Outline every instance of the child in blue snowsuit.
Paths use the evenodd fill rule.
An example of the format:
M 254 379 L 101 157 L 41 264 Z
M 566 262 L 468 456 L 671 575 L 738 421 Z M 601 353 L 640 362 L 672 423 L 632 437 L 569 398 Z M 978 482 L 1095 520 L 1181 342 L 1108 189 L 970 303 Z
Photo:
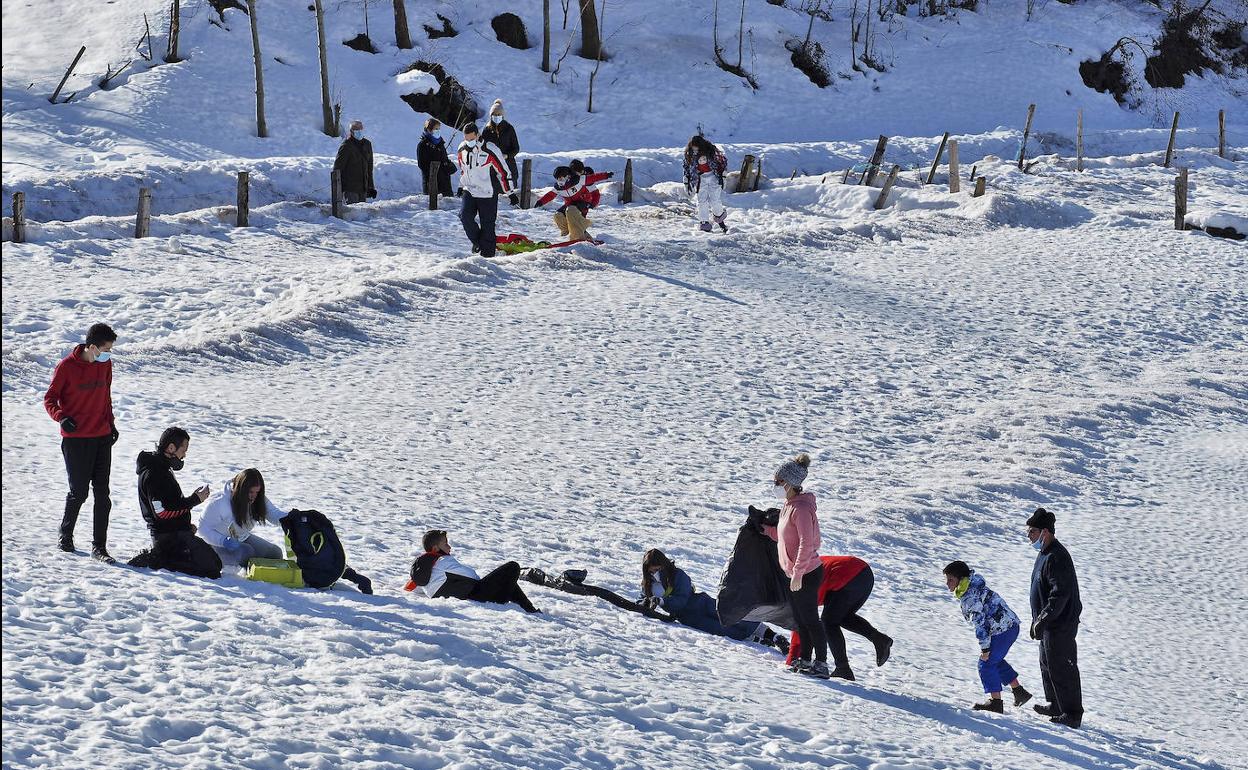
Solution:
M 1016 707 L 1024 705 L 1032 696 L 1020 683 L 1016 672 L 1005 659 L 1011 646 L 1018 637 L 1020 626 L 1019 619 L 998 594 L 988 588 L 983 578 L 972 571 L 964 561 L 954 561 L 943 569 L 947 587 L 959 600 L 963 616 L 973 626 L 981 652 L 978 667 L 984 692 L 990 696 L 988 700 L 974 705 L 974 709 L 1003 714 L 1002 685 L 1007 684 L 1011 687 Z

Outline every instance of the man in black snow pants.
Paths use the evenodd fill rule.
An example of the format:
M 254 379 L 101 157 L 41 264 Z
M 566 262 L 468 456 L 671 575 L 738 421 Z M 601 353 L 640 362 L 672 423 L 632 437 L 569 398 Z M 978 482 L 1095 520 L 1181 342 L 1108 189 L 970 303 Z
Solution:
M 1078 670 L 1076 636 L 1082 608 L 1075 568 L 1069 552 L 1054 536 L 1055 516 L 1043 508 L 1038 508 L 1026 522 L 1028 538 L 1039 554 L 1036 558 L 1031 579 L 1030 598 L 1032 617 L 1030 636 L 1040 642 L 1039 658 L 1043 687 L 1048 703 L 1034 706 L 1036 712 L 1049 717 L 1052 722 L 1075 728 L 1080 727 L 1083 714 L 1080 674 Z
M 412 564 L 407 591 L 419 588 L 429 598 L 455 598 L 487 603 L 516 603 L 526 612 L 531 614 L 539 612 L 517 584 L 521 569 L 516 561 L 506 562 L 482 578 L 471 568 L 461 563 L 452 554 L 447 532 L 443 530 L 430 530 L 423 536 L 422 545 L 424 552 Z
M 519 204 L 519 198 L 502 150 L 490 142 L 480 139 L 476 125 L 470 124 L 463 128 L 464 141 L 457 150 L 457 161 L 460 173 L 459 184 L 462 201 L 461 220 L 465 233 L 472 244 L 472 252 L 487 257 L 494 257 L 496 248 L 496 224 L 499 194 L 509 195 L 514 206 Z
M 198 537 L 190 516 L 192 508 L 208 498 L 210 490 L 206 484 L 185 497 L 173 473 L 181 469 L 190 444 L 189 434 L 182 428 L 170 427 L 163 432 L 155 450 L 141 452 L 136 461 L 139 503 L 142 515 L 152 537 L 152 546 L 131 559 L 129 565 L 176 571 L 191 575 L 215 579 L 221 577 L 222 563 L 220 558 L 208 543 Z

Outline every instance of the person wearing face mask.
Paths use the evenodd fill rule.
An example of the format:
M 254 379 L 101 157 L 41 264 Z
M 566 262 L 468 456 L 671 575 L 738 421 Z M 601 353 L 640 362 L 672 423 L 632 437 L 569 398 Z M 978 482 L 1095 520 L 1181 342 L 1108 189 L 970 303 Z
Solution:
M 1080 672 L 1078 668 L 1076 637 L 1082 608 L 1077 577 L 1072 558 L 1067 549 L 1055 537 L 1055 515 L 1041 507 L 1026 521 L 1028 539 L 1038 553 L 1033 566 L 1030 591 L 1031 618 L 1030 637 L 1039 641 L 1039 658 L 1044 692 L 1048 703 L 1035 705 L 1033 709 L 1053 722 L 1074 728 L 1080 727 L 1083 713 Z
M 237 474 L 209 499 L 198 525 L 198 533 L 213 549 L 225 564 L 246 567 L 252 558 L 281 559 L 284 555 L 283 548 L 256 535 L 253 531 L 258 524 L 276 524 L 290 513 L 276 506 L 266 494 L 264 478 L 258 469 L 248 468 Z
M 463 128 L 464 140 L 456 152 L 460 175 L 459 180 L 462 205 L 460 218 L 466 234 L 473 245 L 472 252 L 488 257 L 494 257 L 497 243 L 495 231 L 499 194 L 506 194 L 517 200 L 514 188 L 514 177 L 510 174 L 501 150 L 493 143 L 481 140 L 476 124 L 468 124 Z
M 362 202 L 367 198 L 377 198 L 377 193 L 373 179 L 373 149 L 370 141 L 364 138 L 362 120 L 351 121 L 349 135 L 340 145 L 333 168 L 339 172 L 341 189 L 345 202 L 349 204 Z
M 541 612 L 530 601 L 518 584 L 521 568 L 516 561 L 506 562 L 482 578 L 471 568 L 461 563 L 452 553 L 447 531 L 427 530 L 422 539 L 423 552 L 412 564 L 409 581 L 404 590 L 412 591 L 419 587 L 428 598 L 455 598 L 487 603 L 505 604 L 514 601 L 527 613 L 533 614 Z
M 541 207 L 558 197 L 560 206 L 554 215 L 554 220 L 562 235 L 571 241 L 590 239 L 587 227 L 593 223 L 586 218 L 590 209 L 594 204 L 596 191 L 592 187 L 612 178 L 614 172 L 605 172 L 583 176 L 576 173 L 568 166 L 560 166 L 553 172 L 554 188 L 537 199 L 535 206 Z
M 773 478 L 775 497 L 784 500 L 776 526 L 762 525 L 763 533 L 776 542 L 779 566 L 788 580 L 788 599 L 797 631 L 803 643 L 800 657 L 788 667 L 791 671 L 819 678 L 829 678 L 831 674 L 827 665 L 827 636 L 819 616 L 819 589 L 823 579 L 824 567 L 818 552 L 821 538 L 814 494 L 801 490 L 810 466 L 810 456 L 803 453 L 777 467 Z
M 142 451 L 136 459 L 140 510 L 152 539 L 152 546 L 128 562 L 132 566 L 162 569 L 215 579 L 221 576 L 222 563 L 216 552 L 203 540 L 196 536 L 196 528 L 191 522 L 191 509 L 208 498 L 211 489 L 205 484 L 188 496 L 184 496 L 174 474 L 183 468 L 190 441 L 190 435 L 181 427 L 170 427 L 163 432 L 154 451 Z
M 687 193 L 696 198 L 701 231 L 712 232 L 712 220 L 726 233 L 726 208 L 722 200 L 727 161 L 724 153 L 702 135 L 695 135 L 689 140 L 684 155 L 684 174 Z
M 984 691 L 989 697 L 986 701 L 974 704 L 973 709 L 1003 713 L 1002 684 L 1008 684 L 1011 688 L 1016 708 L 1023 705 L 1033 697 L 1021 684 L 1015 671 L 1006 660 L 1009 650 L 1018 637 L 1020 626 L 1019 618 L 998 594 L 987 587 L 985 580 L 962 561 L 953 561 L 943 569 L 946 587 L 958 598 L 963 616 L 972 625 L 981 651 L 978 666 Z
M 429 118 L 424 125 L 424 131 L 418 144 L 417 151 L 418 166 L 421 170 L 425 193 L 429 193 L 436 187 L 440 196 L 447 197 L 452 195 L 451 179 L 452 165 L 447 150 L 445 140 L 437 134 L 442 125 L 436 118 Z M 430 175 L 433 162 L 439 162 L 438 180 L 431 180 Z
M 111 509 L 110 489 L 111 451 L 119 436 L 111 401 L 112 366 L 111 351 L 118 335 L 106 324 L 97 322 L 89 328 L 84 342 L 56 365 L 49 388 L 44 395 L 44 406 L 49 416 L 60 425 L 61 445 L 69 486 L 59 532 L 59 549 L 74 552 L 73 534 L 81 507 L 85 503 L 89 489 L 94 491 L 93 529 L 91 555 L 106 564 L 116 563 L 107 550 L 107 533 Z
M 495 145 L 501 150 L 513 180 L 519 178 L 518 168 L 516 158 L 520 150 L 517 134 L 512 124 L 505 119 L 502 99 L 496 99 L 491 106 L 487 123 L 481 135 L 482 140 Z

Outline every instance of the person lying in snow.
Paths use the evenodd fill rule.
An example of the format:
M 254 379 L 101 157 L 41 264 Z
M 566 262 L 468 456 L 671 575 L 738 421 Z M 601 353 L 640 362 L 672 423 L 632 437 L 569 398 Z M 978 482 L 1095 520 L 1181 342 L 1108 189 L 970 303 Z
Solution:
M 592 187 L 613 178 L 613 172 L 592 173 L 584 175 L 578 174 L 568 166 L 560 166 L 554 170 L 554 188 L 539 198 L 535 205 L 540 207 L 559 197 L 560 205 L 554 216 L 554 221 L 561 234 L 574 241 L 592 238 L 586 229 L 593 223 L 586 218 L 590 209 L 595 206 L 600 197 Z
M 973 709 L 1003 713 L 1002 684 L 1011 686 L 1015 706 L 1022 706 L 1033 696 L 1022 686 L 1015 671 L 1005 659 L 1020 630 L 1020 620 L 999 595 L 987 587 L 986 582 L 963 561 L 953 561 L 943 569 L 946 587 L 958 598 L 963 616 L 973 627 L 981 650 L 978 666 L 981 682 L 990 699 L 974 705 Z
M 588 573 L 583 569 L 564 570 L 559 576 L 548 575 L 541 569 L 530 567 L 521 570 L 519 579 L 545 587 L 576 595 L 591 596 L 602 599 L 617 607 L 666 622 L 676 622 L 676 617 L 646 606 L 640 602 L 631 601 L 605 588 L 583 583 Z
M 640 605 L 652 609 L 661 607 L 672 615 L 681 623 L 704 632 L 741 641 L 750 640 L 788 652 L 788 644 L 766 624 L 752 621 L 742 621 L 726 627 L 719 620 L 714 599 L 705 593 L 696 591 L 689 576 L 659 549 L 650 549 L 643 555 Z
M 452 554 L 446 530 L 430 530 L 423 535 L 422 545 L 424 552 L 412 564 L 410 575 L 411 579 L 404 589 L 410 591 L 419 587 L 425 595 L 431 598 L 456 598 L 482 602 L 505 604 L 514 601 L 528 613 L 540 613 L 517 584 L 521 569 L 517 562 L 511 561 L 503 564 L 482 578 L 471 568 L 459 562 Z

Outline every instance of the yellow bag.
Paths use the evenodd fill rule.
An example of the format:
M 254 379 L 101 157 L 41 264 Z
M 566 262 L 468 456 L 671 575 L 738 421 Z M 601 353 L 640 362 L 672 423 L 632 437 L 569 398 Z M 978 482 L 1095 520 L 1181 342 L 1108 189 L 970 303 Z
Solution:
M 247 579 L 276 584 L 291 588 L 301 588 L 305 586 L 301 570 L 295 561 L 282 559 L 272 559 L 254 558 L 249 560 L 249 564 L 245 574 Z

